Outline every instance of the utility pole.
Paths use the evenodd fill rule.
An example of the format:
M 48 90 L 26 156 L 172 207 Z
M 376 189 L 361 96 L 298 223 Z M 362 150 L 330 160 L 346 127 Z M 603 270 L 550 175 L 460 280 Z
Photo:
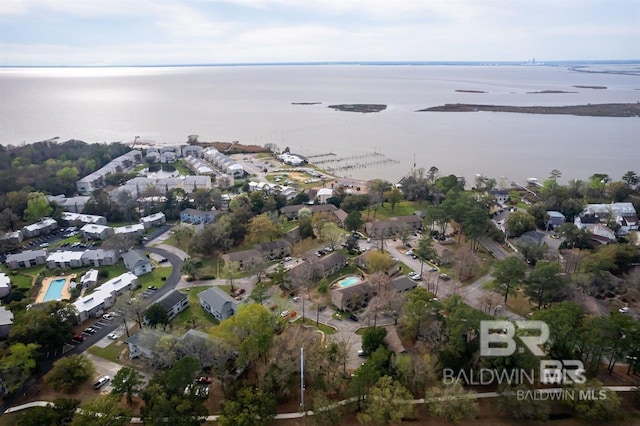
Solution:
M 300 405 L 301 410 L 304 414 L 305 409 L 304 406 L 304 392 L 305 388 L 304 383 L 304 348 L 300 347 L 300 358 L 301 362 L 300 367 L 300 395 L 301 400 Z

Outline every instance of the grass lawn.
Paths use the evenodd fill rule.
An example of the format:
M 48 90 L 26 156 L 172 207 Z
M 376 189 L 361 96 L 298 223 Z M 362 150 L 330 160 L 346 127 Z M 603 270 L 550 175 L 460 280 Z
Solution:
M 200 293 L 212 287 L 192 287 L 188 293 L 189 307 L 177 315 L 172 321 L 172 326 L 179 326 L 190 327 L 194 325 L 198 328 L 208 328 L 214 325 L 218 325 L 219 321 L 210 314 L 206 312 L 200 305 L 198 295 Z
M 293 322 L 296 324 L 300 323 L 302 324 L 314 327 L 318 329 L 327 335 L 335 334 L 336 330 L 333 328 L 324 324 L 320 323 L 316 326 L 316 321 L 306 317 L 304 319 L 300 318 L 299 318 Z
M 153 285 L 157 287 L 162 287 L 166 282 L 166 278 L 172 273 L 172 268 L 164 267 L 159 267 L 161 268 L 156 268 L 150 273 L 142 275 L 138 278 L 141 287 L 139 291 L 143 291 L 147 289 L 148 286 Z M 165 277 L 165 280 L 161 279 Z
M 117 265 L 107 266 L 103 266 L 98 269 L 101 271 L 105 270 L 108 271 L 108 276 L 105 281 L 116 277 L 119 276 L 127 271 L 126 267 L 125 267 L 123 262 L 119 261 L 115 264 Z
M 386 202 L 383 207 L 379 207 L 375 215 L 375 219 L 380 220 L 387 220 L 392 217 L 401 216 L 407 216 L 414 215 L 416 210 L 422 210 L 430 204 L 423 202 L 421 203 L 409 201 L 400 201 L 395 207 L 393 211 L 391 209 L 391 203 Z M 367 213 L 366 209 L 362 211 L 363 219 L 366 218 Z M 374 211 L 370 210 L 370 220 L 373 220 Z
M 509 310 L 524 317 L 531 312 L 533 308 L 528 298 L 524 296 L 519 292 L 515 295 L 510 295 L 508 298 L 507 306 Z
M 32 288 L 32 284 L 34 275 L 25 274 L 19 271 L 18 273 L 14 275 L 9 273 L 8 276 L 9 277 L 13 287 L 28 290 Z
M 124 347 L 122 344 L 117 344 L 116 345 L 117 341 L 115 341 L 110 344 L 104 348 L 101 348 L 97 346 L 92 346 L 88 349 L 89 353 L 119 364 L 122 364 L 118 358 Z

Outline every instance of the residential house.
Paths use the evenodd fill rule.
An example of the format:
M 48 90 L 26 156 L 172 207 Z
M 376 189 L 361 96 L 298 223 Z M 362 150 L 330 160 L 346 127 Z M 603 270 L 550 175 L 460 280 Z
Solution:
M 546 229 L 549 230 L 554 229 L 564 224 L 565 222 L 565 216 L 561 212 L 555 211 L 546 211 L 545 223 Z
M 137 150 L 132 150 L 113 160 L 98 170 L 80 179 L 76 182 L 76 186 L 80 194 L 85 195 L 89 195 L 95 190 L 105 186 L 105 179 L 108 175 L 119 172 L 125 171 L 142 161 L 142 152 Z
M 597 245 L 604 245 L 612 243 L 616 241 L 616 237 L 614 231 L 608 227 L 602 224 L 593 224 L 587 225 L 586 229 L 588 229 L 591 233 L 589 239 Z
M 43 265 L 46 263 L 47 255 L 47 250 L 26 250 L 16 254 L 11 254 L 7 255 L 5 262 L 9 269 L 15 269 L 28 268 L 30 267 L 39 265 Z
M 152 227 L 157 227 L 162 225 L 166 223 L 166 216 L 162 211 L 157 213 L 140 218 L 140 223 L 145 227 L 143 228 L 148 229 Z
M 103 225 L 107 225 L 107 221 L 106 217 L 97 215 L 82 214 L 71 212 L 63 212 L 61 217 L 64 222 L 69 225 L 82 226 L 88 224 Z
M 85 289 L 91 289 L 95 287 L 97 285 L 98 281 L 98 270 L 94 269 L 91 269 L 87 271 L 81 277 L 80 282 Z
M 508 201 L 509 197 L 509 190 L 491 189 L 488 193 L 496 198 L 496 202 L 500 205 L 502 206 Z
M 374 294 L 374 290 L 368 281 L 359 281 L 361 282 L 344 287 L 336 288 L 331 291 L 331 300 L 333 305 L 338 309 L 352 311 L 367 306 Z
M 183 181 L 183 190 L 187 193 L 191 193 L 198 189 L 204 189 L 208 190 L 212 188 L 211 176 L 186 176 Z
M 412 233 L 422 228 L 422 219 L 417 215 L 410 215 L 408 216 L 402 216 L 394 217 L 389 220 L 383 221 L 367 222 L 365 225 L 365 230 L 367 234 L 373 238 L 389 237 L 395 235 L 397 235 L 403 232 L 410 232 Z
M 141 236 L 144 234 L 145 228 L 143 224 L 135 224 L 131 225 L 127 225 L 113 228 L 114 233 L 117 235 L 126 235 Z
M 9 232 L 5 234 L 0 238 L 5 246 L 9 246 L 10 247 L 16 246 L 22 243 L 23 241 L 23 234 L 21 230 L 16 230 L 18 231 Z
M 231 262 L 236 262 L 240 270 L 247 270 L 251 268 L 257 264 L 263 262 L 266 256 L 260 251 L 256 249 L 250 249 L 237 252 L 227 253 L 219 257 L 226 263 Z
M 332 197 L 333 195 L 333 190 L 330 188 L 321 188 L 317 193 L 317 200 L 319 204 L 326 204 L 328 199 Z
M 110 266 L 115 265 L 118 261 L 120 257 L 118 253 L 115 249 L 88 249 L 90 250 L 85 250 L 82 256 L 82 261 L 83 265 L 91 265 L 96 267 L 105 266 Z
M 28 238 L 32 238 L 41 235 L 46 235 L 50 233 L 54 230 L 58 228 L 58 224 L 54 219 L 48 218 L 44 218 L 36 223 L 26 226 L 22 229 L 22 233 L 24 237 Z
M 84 210 L 86 203 L 92 198 L 89 196 L 83 196 L 67 197 L 62 194 L 55 196 L 47 196 L 47 198 L 50 202 L 54 202 L 61 207 L 63 211 L 67 212 L 80 213 Z
M 600 222 L 600 218 L 596 216 L 592 215 L 585 215 L 583 216 L 576 216 L 574 219 L 574 224 L 578 229 L 582 230 L 586 229 L 589 225 L 599 224 Z
M 297 219 L 300 209 L 305 208 L 309 209 L 313 215 L 314 214 L 324 212 L 329 212 L 333 213 L 337 208 L 332 204 L 313 205 L 299 204 L 300 205 L 285 206 L 280 209 L 280 213 L 286 216 L 290 220 Z
M 520 243 L 524 242 L 532 244 L 536 246 L 541 246 L 544 244 L 544 240 L 547 235 L 543 233 L 538 231 L 529 231 L 524 233 L 517 239 Z
M 346 265 L 346 257 L 342 254 L 338 252 L 333 252 L 320 258 L 314 258 L 298 264 L 290 270 L 289 275 L 293 282 L 302 281 L 313 278 L 319 279 L 327 277 L 342 270 Z
M 131 272 L 137 276 L 152 272 L 153 266 L 149 258 L 139 251 L 135 250 L 130 250 L 122 255 L 123 260 L 126 268 Z
M 237 313 L 237 301 L 225 292 L 225 291 L 218 287 L 213 287 L 197 294 L 201 305 L 205 311 L 213 315 L 219 321 L 229 318 Z
M 139 282 L 137 276 L 129 272 L 127 272 L 119 276 L 110 280 L 99 286 L 91 293 L 81 297 L 73 303 L 78 313 L 78 321 L 82 322 L 92 317 L 97 317 L 114 304 L 118 296 L 122 295 L 125 291 L 129 291 L 139 287 Z
M 154 350 L 157 344 L 164 338 L 171 338 L 170 334 L 151 328 L 142 328 L 135 334 L 125 340 L 129 348 L 129 358 L 134 359 L 142 356 L 150 360 L 154 359 Z
M 235 183 L 235 179 L 230 175 L 226 174 L 222 174 L 216 177 L 216 186 L 220 188 L 225 189 L 233 187 Z
M 185 158 L 185 165 L 197 175 L 215 175 L 215 170 L 203 160 L 199 158 L 189 156 Z
M 620 227 L 618 231 L 620 235 L 627 235 L 631 231 L 639 231 L 639 223 L 637 215 L 622 215 L 617 218 L 617 222 Z
M 338 221 L 338 225 L 343 228 L 345 228 L 345 222 L 348 216 L 347 212 L 341 209 L 337 209 L 333 212 L 336 217 Z
M 0 299 L 5 297 L 9 294 L 12 287 L 10 278 L 4 273 L 0 272 Z
M 80 232 L 88 239 L 103 240 L 114 234 L 114 229 L 108 226 L 91 224 L 87 224 L 80 229 Z
M 14 316 L 12 312 L 8 308 L 4 306 L 0 306 L 0 338 L 6 338 L 9 334 L 12 327 Z
M 178 314 L 186 309 L 189 305 L 188 297 L 187 295 L 176 290 L 173 290 L 164 296 L 155 303 L 159 304 L 167 313 L 168 319 L 171 320 Z
M 438 243 L 433 243 L 433 248 L 436 254 L 436 258 L 434 259 L 435 263 L 439 265 L 452 263 L 455 259 L 455 252 L 442 245 Z
M 185 157 L 190 157 L 198 158 L 202 156 L 203 149 L 201 146 L 195 145 L 189 145 L 182 147 L 182 156 Z
M 291 255 L 291 250 L 292 246 L 290 242 L 282 239 L 278 240 L 265 243 L 257 244 L 253 247 L 259 251 L 266 257 L 272 260 L 275 259 L 279 259 Z
M 188 208 L 180 212 L 180 216 L 181 222 L 193 224 L 206 224 L 211 223 L 220 212 L 212 210 L 213 211 L 205 211 L 189 208 Z
M 46 260 L 47 266 L 50 268 L 61 268 L 59 269 L 68 268 L 78 268 L 83 266 L 82 257 L 84 253 L 80 251 L 57 251 L 49 254 Z
M 147 150 L 146 157 L 147 162 L 155 163 L 159 162 L 160 158 L 160 153 L 157 151 L 153 151 Z
M 366 270 L 368 269 L 366 260 L 368 251 L 364 253 L 357 256 L 353 259 L 354 264 L 362 269 Z M 384 274 L 391 276 L 399 272 L 402 268 L 400 262 L 396 260 L 394 260 L 389 269 Z
M 399 293 L 402 292 L 413 289 L 417 286 L 417 282 L 411 279 L 405 275 L 401 275 L 392 279 L 392 284 Z
M 177 159 L 177 154 L 173 152 L 168 151 L 166 152 L 162 152 L 159 157 L 160 163 L 174 163 Z

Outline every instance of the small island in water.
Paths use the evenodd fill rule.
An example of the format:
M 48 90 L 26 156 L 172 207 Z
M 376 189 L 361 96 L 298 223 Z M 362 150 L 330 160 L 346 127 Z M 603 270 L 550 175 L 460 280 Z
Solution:
M 559 114 L 581 116 L 608 117 L 640 117 L 640 103 L 589 104 L 585 105 L 561 106 L 512 106 L 469 104 L 458 104 L 449 104 L 418 110 L 418 112 L 474 112 L 479 111 L 502 112 L 540 114 Z
M 331 105 L 328 107 L 341 111 L 352 112 L 369 113 L 380 112 L 386 109 L 387 105 L 381 104 L 341 104 L 337 105 Z

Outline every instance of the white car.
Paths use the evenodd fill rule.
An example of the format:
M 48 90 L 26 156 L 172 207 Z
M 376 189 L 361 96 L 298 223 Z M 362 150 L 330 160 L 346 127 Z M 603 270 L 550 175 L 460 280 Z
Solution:
M 107 338 L 111 340 L 117 340 L 118 338 L 118 337 L 115 333 L 111 333 L 107 335 Z
M 282 311 L 280 315 L 283 318 L 287 317 L 290 313 L 288 310 L 284 310 L 286 311 Z
M 627 307 L 622 307 L 624 308 L 620 308 L 619 311 L 621 313 L 627 313 L 629 312 L 629 308 Z

